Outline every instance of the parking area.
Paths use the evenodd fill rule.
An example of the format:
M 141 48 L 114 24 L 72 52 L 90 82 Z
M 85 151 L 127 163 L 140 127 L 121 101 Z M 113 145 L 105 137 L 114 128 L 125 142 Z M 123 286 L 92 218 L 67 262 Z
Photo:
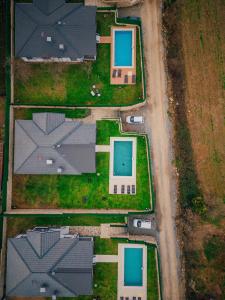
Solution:
M 135 110 L 125 111 L 120 113 L 120 117 L 122 122 L 122 127 L 123 131 L 127 131 L 141 133 L 145 133 L 145 128 L 144 123 L 142 124 L 129 124 L 126 122 L 126 118 L 129 116 L 143 116 L 142 113 L 139 113 L 143 110 L 138 109 L 140 110 Z
M 128 231 L 130 235 L 150 235 L 155 236 L 156 234 L 156 225 L 155 214 L 142 214 L 136 215 L 131 214 L 133 215 L 128 216 L 128 222 L 127 220 L 128 227 Z M 137 219 L 138 219 L 151 222 L 151 229 L 148 229 L 136 227 L 134 225 L 134 220 Z

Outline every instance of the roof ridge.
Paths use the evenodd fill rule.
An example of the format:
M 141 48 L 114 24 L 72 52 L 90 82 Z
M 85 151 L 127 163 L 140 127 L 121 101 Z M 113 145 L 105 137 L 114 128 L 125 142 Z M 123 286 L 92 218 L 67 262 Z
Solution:
M 76 51 L 78 55 L 81 55 L 79 51 L 78 51 L 76 47 L 74 47 L 71 43 L 66 37 L 66 36 L 62 34 L 63 33 L 59 30 L 59 26 L 58 29 L 56 25 L 54 27 L 55 29 L 58 33 L 71 47 L 72 48 Z
M 78 121 L 76 122 L 76 121 L 74 122 L 76 126 L 75 127 L 70 130 L 72 131 L 70 131 L 63 137 L 56 143 L 58 144 L 62 144 L 65 139 L 69 136 L 75 131 L 82 125 L 83 125 L 82 121 Z
M 72 250 L 73 247 L 76 246 L 76 245 L 79 241 L 79 237 L 75 237 L 77 238 L 74 238 L 74 240 L 72 244 L 64 253 L 55 263 L 51 270 L 51 271 L 55 271 L 53 269 L 57 268 L 56 267 L 68 253 L 71 249 Z
M 32 271 L 29 266 L 23 258 L 23 256 L 21 256 L 20 252 L 18 250 L 15 246 L 13 242 L 13 238 L 12 238 L 8 240 L 10 241 L 10 242 L 20 257 L 24 263 L 27 267 L 31 274 L 32 272 Z
M 21 126 L 21 125 L 18 121 L 20 120 L 16 120 L 17 125 L 19 126 L 31 141 L 35 144 L 36 148 L 31 152 L 29 156 L 27 156 L 27 157 L 19 167 L 15 170 L 16 172 L 20 170 L 21 168 L 25 163 L 31 156 L 39 147 L 36 143 L 30 136 L 27 132 L 27 131 L 24 130 L 23 126 Z

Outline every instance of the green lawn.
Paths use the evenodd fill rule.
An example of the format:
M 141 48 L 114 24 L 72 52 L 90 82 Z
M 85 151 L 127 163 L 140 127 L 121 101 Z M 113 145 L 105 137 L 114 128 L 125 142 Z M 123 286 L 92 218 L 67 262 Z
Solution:
M 71 109 L 53 108 L 15 108 L 14 111 L 14 118 L 17 119 L 29 120 L 32 119 L 32 115 L 33 113 L 48 112 L 60 113 L 64 113 L 66 118 L 83 118 L 87 117 L 90 113 L 90 110 L 88 109 Z
M 79 64 L 51 63 L 26 63 L 21 60 L 16 60 L 15 65 L 15 83 L 14 87 L 15 93 L 15 104 L 22 104 L 55 105 L 85 106 L 90 105 L 110 106 L 121 105 L 131 105 L 143 101 L 142 90 L 142 75 L 140 54 L 139 33 L 137 30 L 137 81 L 136 85 L 110 85 L 110 44 L 97 44 L 97 60 L 94 62 L 87 62 Z M 110 35 L 110 26 L 114 24 L 114 14 L 110 13 L 103 13 L 97 12 L 97 31 L 103 35 Z M 90 92 L 94 83 L 99 89 L 102 97 L 92 97 Z
M 146 152 L 146 139 L 142 136 L 137 136 L 137 195 L 109 195 L 108 191 L 109 177 L 109 153 L 97 153 L 96 157 L 97 163 L 97 173 L 93 174 L 84 174 L 76 176 L 42 175 L 13 175 L 13 205 L 19 208 L 50 208 L 54 207 L 67 208 L 107 208 L 105 209 L 116 208 L 144 210 L 150 207 L 150 193 L 148 167 L 148 162 Z M 118 123 L 113 121 L 99 121 L 97 124 L 97 144 L 105 143 L 108 144 L 110 136 L 120 136 Z M 100 175 L 96 176 L 98 172 Z

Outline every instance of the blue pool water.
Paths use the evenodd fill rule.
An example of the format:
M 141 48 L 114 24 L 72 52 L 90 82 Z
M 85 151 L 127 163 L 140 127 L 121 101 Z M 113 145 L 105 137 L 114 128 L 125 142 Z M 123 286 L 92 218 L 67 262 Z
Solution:
M 143 269 L 142 271 L 143 263 L 143 249 L 141 248 L 125 248 L 124 251 L 124 286 L 142 286 L 143 284 Z
M 131 141 L 114 141 L 114 158 L 113 175 L 116 176 L 132 176 L 132 146 L 133 142 Z
M 117 66 L 126 67 L 132 66 L 132 31 L 127 30 L 125 31 L 117 30 L 115 31 L 114 58 L 114 65 Z

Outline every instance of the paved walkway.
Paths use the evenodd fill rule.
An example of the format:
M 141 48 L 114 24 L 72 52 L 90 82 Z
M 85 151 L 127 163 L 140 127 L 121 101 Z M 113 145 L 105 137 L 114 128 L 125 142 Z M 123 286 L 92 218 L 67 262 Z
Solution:
M 129 209 L 131 210 L 125 209 L 64 209 L 57 208 L 53 209 L 9 209 L 4 213 L 7 214 L 12 214 L 16 215 L 23 214 L 28 215 L 37 214 L 44 215 L 53 214 L 57 215 L 70 214 L 119 214 L 126 215 L 130 212 L 137 212 L 137 210 Z
M 78 233 L 79 235 L 86 236 L 99 236 L 101 235 L 101 231 L 100 226 L 70 226 L 70 228 L 69 230 L 71 234 L 75 234 Z
M 108 44 L 112 42 L 112 40 L 111 36 L 100 36 L 100 43 L 107 44 Z
M 95 150 L 97 152 L 110 152 L 110 145 L 96 145 Z
M 114 224 L 101 224 L 101 238 L 108 238 L 120 236 L 122 235 L 128 237 L 127 227 L 118 227 L 119 224 L 117 222 L 116 226 L 111 226 Z
M 96 263 L 117 263 L 118 261 L 118 256 L 116 255 L 95 255 L 96 261 Z

